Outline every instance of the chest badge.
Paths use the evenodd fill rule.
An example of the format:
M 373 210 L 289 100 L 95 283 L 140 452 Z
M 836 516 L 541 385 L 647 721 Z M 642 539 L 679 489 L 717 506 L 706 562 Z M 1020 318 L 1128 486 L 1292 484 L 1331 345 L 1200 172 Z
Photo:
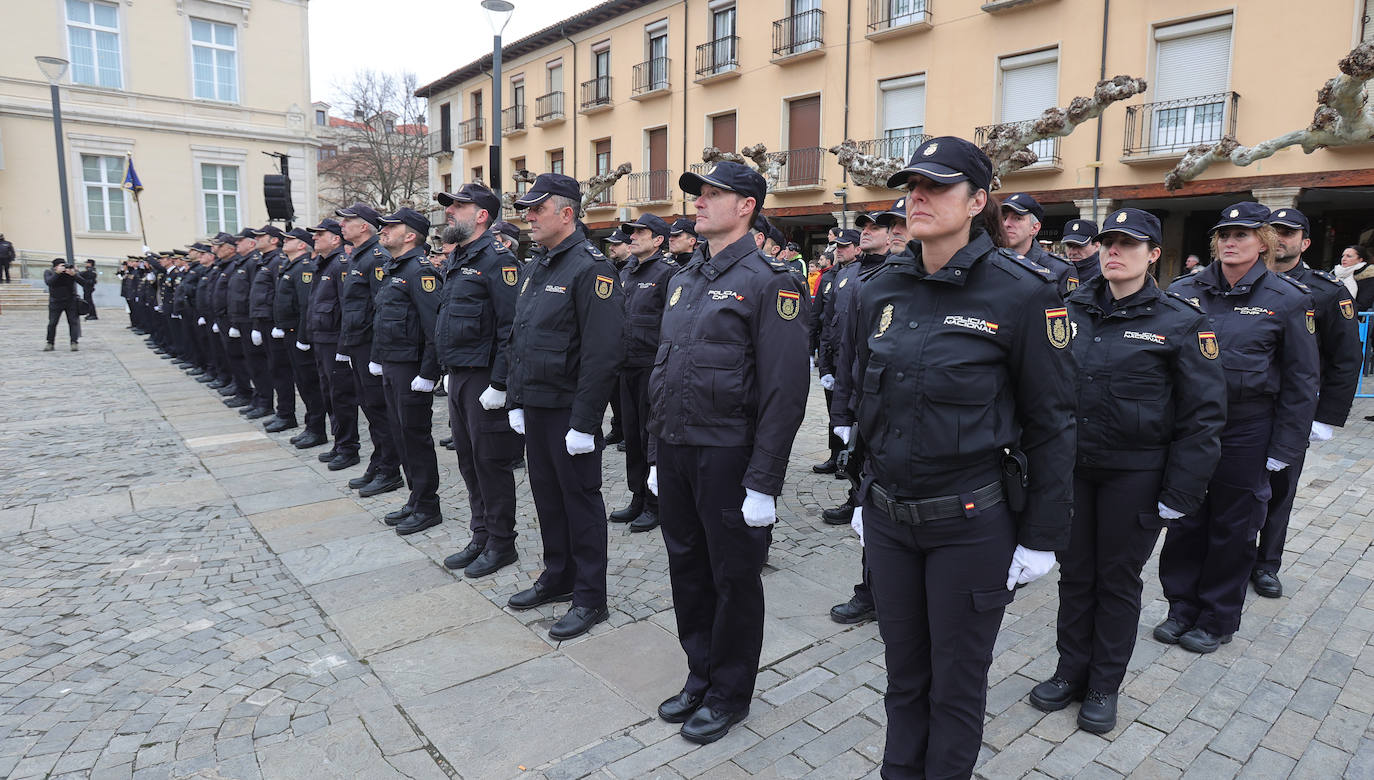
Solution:
M 682 286 L 680 285 L 672 292 L 668 305 L 671 307 L 675 305 L 680 299 L 682 292 Z
M 894 308 L 892 304 L 888 304 L 881 311 L 878 328 L 873 338 L 881 338 L 890 326 L 893 319 Z
M 1305 324 L 1308 332 L 1314 334 L 1316 329 L 1315 324 L 1315 311 L 1309 308 L 1305 313 Z
M 1347 319 L 1354 319 L 1354 308 L 1353 303 L 1350 299 L 1340 300 L 1339 305 L 1340 311 L 1343 317 Z
M 1057 349 L 1064 349 L 1069 345 L 1070 337 L 1067 309 L 1063 307 L 1045 310 L 1045 320 L 1047 337 L 1050 345 Z
M 1214 332 L 1199 332 L 1198 335 L 1200 352 L 1207 360 L 1215 360 L 1219 355 L 1219 345 Z
M 437 281 L 436 277 L 430 276 L 422 276 L 420 279 L 422 290 L 427 293 L 433 293 L 437 287 Z
M 503 282 L 510 286 L 516 286 L 518 275 L 518 271 L 516 267 L 508 266 L 501 269 Z
M 379 266 L 374 269 L 374 273 L 376 280 L 381 281 L 384 277 L 384 271 L 382 267 Z
M 301 281 L 306 284 L 312 283 L 313 273 L 307 271 L 301 273 Z
M 1066 290 L 1070 292 L 1076 290 L 1079 286 L 1079 280 L 1075 277 L 1070 276 L 1066 278 Z
M 612 278 L 605 276 L 597 275 L 595 281 L 595 294 L 602 299 L 607 299 L 611 296 L 614 286 L 614 282 Z
M 831 291 L 832 287 L 832 282 L 827 282 L 824 289 L 823 294 L 827 294 Z
M 794 320 L 798 315 L 800 307 L 800 294 L 796 292 L 784 290 L 779 290 L 776 304 L 777 312 L 782 319 L 788 321 Z
M 838 285 L 841 289 L 845 287 L 849 279 L 850 278 L 846 277 L 840 280 L 839 285 Z

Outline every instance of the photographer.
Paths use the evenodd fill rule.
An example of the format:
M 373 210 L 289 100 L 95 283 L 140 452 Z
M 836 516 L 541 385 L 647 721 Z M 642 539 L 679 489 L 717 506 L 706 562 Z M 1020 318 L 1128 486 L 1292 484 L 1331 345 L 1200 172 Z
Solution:
M 49 315 L 45 351 L 54 351 L 54 339 L 59 318 L 65 313 L 70 334 L 71 351 L 77 351 L 80 334 L 80 325 L 77 315 L 78 300 L 77 293 L 77 273 L 75 267 L 64 258 L 54 258 L 51 269 L 45 270 L 45 282 L 49 291 Z

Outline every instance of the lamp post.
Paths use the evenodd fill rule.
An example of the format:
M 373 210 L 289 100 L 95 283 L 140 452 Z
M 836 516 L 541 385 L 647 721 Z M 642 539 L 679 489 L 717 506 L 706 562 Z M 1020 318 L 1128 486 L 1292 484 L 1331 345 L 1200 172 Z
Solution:
M 58 168 L 58 188 L 62 212 L 65 253 L 68 262 L 74 262 L 74 254 L 69 201 L 67 189 L 67 176 L 59 90 L 59 84 L 69 65 L 69 61 L 58 57 L 39 56 L 35 58 L 39 68 L 49 82 Z
M 514 10 L 514 4 L 505 0 L 482 0 L 481 5 L 488 13 L 488 17 L 494 34 L 493 53 L 493 68 L 492 133 L 489 163 L 491 188 L 498 198 L 501 194 L 502 170 L 502 43 L 502 33 Z M 493 219 L 497 219 L 500 215 L 493 215 Z

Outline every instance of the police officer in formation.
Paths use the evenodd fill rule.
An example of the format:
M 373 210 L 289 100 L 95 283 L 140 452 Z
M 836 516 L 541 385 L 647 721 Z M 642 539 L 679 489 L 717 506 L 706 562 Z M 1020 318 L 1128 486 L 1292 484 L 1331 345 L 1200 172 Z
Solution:
M 1313 299 L 1306 285 L 1268 269 L 1278 247 L 1267 207 L 1244 201 L 1222 210 L 1221 219 L 1211 228 L 1213 263 L 1203 271 L 1176 281 L 1169 289 L 1201 307 L 1208 319 L 1207 351 L 1219 355 L 1227 385 L 1227 417 L 1221 436 L 1221 454 L 1199 510 L 1186 515 L 1180 506 L 1159 511 L 1171 524 L 1161 553 L 1159 577 L 1170 606 L 1167 619 L 1154 628 L 1155 639 L 1197 653 L 1212 653 L 1239 628 L 1244 597 L 1256 557 L 1256 537 L 1265 522 L 1271 475 L 1302 463 L 1316 411 L 1319 367 Z
M 1168 518 L 1197 512 L 1220 453 L 1220 435 L 1226 416 L 1225 386 L 1214 333 L 1200 309 L 1177 295 L 1159 290 L 1149 272 L 1161 253 L 1162 238 L 1159 220 L 1150 213 L 1129 207 L 1110 214 L 1101 232 L 1088 238 L 1102 247 L 1101 271 L 1071 293 L 1067 301 L 1076 369 L 1078 425 L 1073 488 L 1074 511 L 1069 546 L 1059 554 L 1058 664 L 1054 675 L 1031 690 L 1030 703 L 1042 711 L 1055 711 L 1082 700 L 1077 724 L 1086 731 L 1103 734 L 1116 727 L 1117 694 L 1135 643 L 1141 609 L 1142 571 Z
M 529 479 L 543 541 L 545 570 L 531 587 L 510 597 L 508 606 L 521 611 L 552 602 L 572 601 L 571 609 L 550 628 L 549 636 L 560 641 L 581 635 L 607 618 L 607 517 L 601 489 L 602 420 L 622 357 L 623 293 L 612 263 L 585 237 L 578 224 L 582 193 L 576 180 L 561 174 L 541 174 L 515 205 L 524 210 L 532 238 L 540 247 L 522 270 L 505 374 L 493 371 L 493 384 L 506 384 L 509 427 L 526 436 Z
M 254 374 L 255 383 L 262 382 L 267 404 L 243 415 L 251 419 L 276 415 L 274 420 L 266 423 L 265 427 L 271 433 L 298 427 L 288 347 L 282 338 L 272 338 L 274 302 L 277 280 L 286 258 L 281 248 L 286 236 L 277 226 L 267 225 L 254 232 L 257 237 L 257 269 L 252 281 L 250 308 L 252 326 L 247 347 L 251 360 L 255 360 L 259 368 Z
M 1007 247 L 1034 263 L 1049 270 L 1055 278 L 1061 297 L 1067 296 L 1079 283 L 1073 271 L 1072 265 L 1062 258 L 1047 251 L 1036 241 L 1044 218 L 1044 208 L 1029 194 L 1017 193 L 1006 197 L 1001 203 L 1001 218 L 1003 231 L 1006 235 Z
M 698 241 L 695 220 L 685 217 L 675 219 L 670 228 L 667 256 L 675 262 L 679 267 L 683 266 L 688 262 L 695 251 Z
M 681 692 L 658 706 L 661 719 L 681 725 L 684 738 L 702 744 L 716 741 L 748 714 L 762 645 L 764 605 L 761 575 L 793 440 L 804 414 L 807 391 L 807 292 L 783 264 L 762 254 L 749 229 L 762 208 L 766 189 L 762 176 L 746 166 L 724 161 L 702 174 L 684 173 L 678 181 L 682 190 L 696 196 L 696 232 L 706 242 L 671 281 L 658 347 L 649 381 L 649 430 L 654 442 L 648 488 L 659 495 L 663 538 L 668 554 L 679 640 L 688 659 L 688 676 Z
M 835 312 L 835 300 L 838 293 L 838 276 L 841 270 L 856 260 L 861 252 L 859 246 L 860 234 L 858 230 L 846 228 L 837 230 L 831 242 L 835 248 L 835 265 L 821 276 L 819 291 L 815 298 L 815 313 L 811 316 L 816 368 L 823 391 L 827 408 L 833 403 L 833 391 L 835 379 L 835 351 L 839 342 Z M 830 458 L 812 468 L 814 473 L 829 474 L 838 472 L 837 459 L 845 444 L 827 425 L 828 442 Z M 852 513 L 846 506 L 823 513 L 823 519 L 830 524 L 844 524 L 849 522 Z
M 1065 227 L 1061 241 L 1065 248 L 1065 254 L 1068 262 L 1072 266 L 1069 277 L 1075 287 L 1083 285 L 1100 274 L 1099 253 L 1100 246 L 1096 239 L 1099 231 L 1098 225 L 1091 220 L 1077 219 L 1069 222 Z
M 336 359 L 341 350 L 339 342 L 342 309 L 339 295 L 343 276 L 347 273 L 348 257 L 343 250 L 342 226 L 334 219 L 327 218 L 309 229 L 314 239 L 314 270 L 309 281 L 310 294 L 302 331 L 298 336 L 297 350 L 303 347 L 312 356 L 324 399 L 329 410 L 332 447 L 317 457 L 334 472 L 358 464 L 360 448 L 357 391 L 350 364 Z
M 300 337 L 306 330 L 310 294 L 315 275 L 315 264 L 311 258 L 315 235 L 303 228 L 295 228 L 285 234 L 283 246 L 284 261 L 278 269 L 272 309 L 273 328 L 270 332 L 271 343 L 280 345 L 285 349 L 291 381 L 276 385 L 279 396 L 278 405 L 294 413 L 294 395 L 298 390 L 305 407 L 305 431 L 291 439 L 291 443 L 302 449 L 326 443 L 325 425 L 328 406 L 323 395 L 320 378 L 308 346 L 302 351 Z M 269 433 L 297 428 L 295 417 L 282 417 L 279 410 L 278 420 L 264 427 Z

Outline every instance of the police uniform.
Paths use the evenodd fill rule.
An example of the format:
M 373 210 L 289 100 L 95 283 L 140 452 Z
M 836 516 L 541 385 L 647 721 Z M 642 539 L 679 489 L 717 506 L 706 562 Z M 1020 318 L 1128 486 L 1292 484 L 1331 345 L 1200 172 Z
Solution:
M 1313 298 L 1319 365 L 1320 384 L 1314 421 L 1326 426 L 1343 427 L 1347 419 L 1359 381 L 1362 353 L 1354 298 L 1342 282 L 1328 272 L 1312 269 L 1299 259 L 1295 267 L 1283 273 L 1308 287 Z M 1283 591 L 1276 575 L 1280 567 L 1292 507 L 1305 459 L 1304 452 L 1286 469 L 1271 473 L 1269 480 L 1272 495 L 1268 504 L 1266 519 L 1259 535 L 1257 555 L 1251 575 L 1259 595 L 1278 597 Z M 1281 225 L 1310 234 L 1308 219 L 1299 210 L 1289 208 L 1275 211 L 1267 221 L 1272 225 Z
M 699 242 L 696 232 L 695 220 L 685 217 L 674 220 L 670 227 L 669 236 L 670 242 L 672 237 L 688 234 L 692 236 L 694 241 Z M 672 252 L 665 252 L 665 257 L 671 260 L 680 268 L 690 261 L 693 252 L 676 253 Z
M 1154 630 L 1157 639 L 1196 652 L 1212 652 L 1239 628 L 1246 587 L 1256 556 L 1255 538 L 1264 521 L 1270 491 L 1268 466 L 1299 463 L 1305 451 L 1317 400 L 1318 360 L 1312 299 L 1304 285 L 1268 270 L 1261 258 L 1233 285 L 1223 276 L 1224 263 L 1218 260 L 1197 274 L 1175 281 L 1170 290 L 1198 304 L 1207 316 L 1209 330 L 1215 333 L 1227 387 L 1227 421 L 1221 436 L 1221 456 L 1200 510 L 1171 524 L 1160 557 L 1160 580 L 1170 604 L 1168 619 Z M 1258 229 L 1270 213 L 1263 205 L 1247 202 L 1226 208 L 1213 231 L 1226 227 Z
M 359 484 L 360 492 L 372 495 L 401 487 L 399 458 L 391 431 L 382 378 L 371 374 L 368 367 L 372 360 L 374 301 L 377 293 L 385 283 L 385 269 L 392 257 L 378 244 L 376 233 L 354 247 L 347 263 L 347 274 L 341 278 L 339 295 L 341 311 L 339 348 L 350 360 L 358 402 L 367 419 L 373 450 L 364 476 L 370 477 L 369 482 Z M 336 216 L 362 218 L 377 228 L 381 219 L 374 210 L 361 202 L 337 211 Z
M 341 246 L 332 253 L 316 257 L 305 330 L 301 341 L 310 345 L 323 393 L 328 400 L 333 444 L 330 450 L 318 457 L 336 470 L 358 462 L 359 440 L 357 391 L 351 365 L 334 359 L 340 352 L 339 335 L 341 319 L 340 290 L 342 278 L 347 272 L 349 259 Z M 340 224 L 331 218 L 310 229 L 312 233 L 330 232 L 341 237 Z
M 1067 301 L 1077 373 L 1078 410 L 1073 523 L 1069 546 L 1058 557 L 1060 568 L 1057 643 L 1059 658 L 1054 677 L 1034 688 L 1029 701 L 1046 712 L 1061 709 L 1073 700 L 1087 698 L 1077 719 L 1081 728 L 1098 734 L 1112 730 L 1116 722 L 1116 696 L 1134 648 L 1141 608 L 1142 571 L 1165 524 L 1160 506 L 1185 514 L 1195 512 L 1203 501 L 1208 479 L 1220 454 L 1220 433 L 1225 421 L 1225 389 L 1215 336 L 1201 311 L 1194 304 L 1162 291 L 1146 273 L 1142 289 L 1116 300 L 1106 279 L 1097 275 L 1071 293 Z M 1162 239 L 1158 218 L 1138 209 L 1123 209 L 1111 214 L 1101 235 L 1119 233 L 1158 245 Z
M 860 288 L 857 319 L 858 351 L 857 429 L 866 447 L 863 534 L 887 662 L 887 739 L 882 770 L 884 777 L 969 776 L 979 753 L 986 699 L 987 673 L 1004 609 L 1014 596 L 1006 581 L 1023 560 L 1068 546 L 1075 428 L 1069 320 L 1049 272 L 996 245 L 981 231 L 934 273 L 925 270 L 919 241 L 913 240 Z M 986 191 L 992 178 L 992 164 L 979 148 L 956 137 L 927 140 L 887 185 L 901 188 L 912 174 L 943 182 L 971 181 Z M 1000 480 L 1007 448 L 1021 452 L 1028 479 L 1022 511 L 1012 511 Z
M 287 235 L 275 226 L 267 225 L 254 233 L 276 237 L 279 242 L 278 247 L 265 253 L 262 268 L 267 273 L 265 278 L 256 278 L 254 286 L 254 328 L 260 332 L 266 352 L 269 381 L 276 400 L 275 419 L 264 426 L 275 432 L 296 427 L 296 393 L 291 352 L 295 350 L 292 342 L 270 335 L 275 326 L 275 297 L 281 272 L 287 260 L 280 247 Z M 265 308 L 266 316 L 260 316 Z
M 236 253 L 227 259 L 216 286 L 214 304 L 219 336 L 230 361 L 233 383 L 221 391 L 233 389 L 232 397 L 226 403 L 241 407 L 252 402 L 253 385 L 247 357 L 242 344 L 243 331 L 237 328 L 235 317 L 247 318 L 248 259 Z M 232 237 L 231 244 L 237 244 L 238 239 L 246 237 L 252 238 L 251 231 L 246 229 Z M 231 330 L 239 332 L 239 337 L 230 336 Z
M 687 266 L 672 278 L 649 386 L 649 432 L 653 437 L 663 536 L 668 555 L 679 641 L 687 657 L 688 675 L 681 694 L 659 705 L 660 717 L 683 724 L 683 737 L 700 743 L 719 738 L 749 711 L 763 639 L 764 595 L 760 573 L 767 556 L 771 524 L 749 525 L 742 508 L 758 498 L 770 503 L 781 493 L 791 448 L 804 414 L 807 394 L 808 294 L 784 263 L 766 257 L 747 233 L 727 246 L 714 248 L 702 241 Z M 698 195 L 705 184 L 752 198 L 760 209 L 766 192 L 762 177 L 745 165 L 721 162 L 704 174 L 686 173 L 678 179 L 682 191 Z
M 1069 275 L 1064 286 L 1066 296 L 1079 286 L 1084 285 L 1101 274 L 1099 253 L 1095 253 L 1082 260 L 1065 260 L 1072 267 Z M 1062 239 L 1062 243 L 1082 245 L 1092 242 L 1099 231 L 1098 225 L 1090 220 L 1077 219 L 1067 223 Z
M 504 393 L 508 386 L 493 375 L 507 375 L 507 344 L 512 330 L 520 270 L 519 259 L 488 234 L 456 247 L 444 269 L 443 295 L 434 335 L 439 362 L 449 370 L 448 409 L 453 446 L 469 501 L 471 538 L 466 548 L 444 560 L 447 567 L 471 572 L 472 577 L 484 576 L 516 560 L 516 496 L 514 468 L 524 452 L 524 438 L 510 428 L 505 408 L 486 409 L 479 399 L 488 388 Z M 438 197 L 442 206 L 454 202 L 472 202 L 492 214 L 500 214 L 500 204 L 493 192 L 470 184 L 454 194 L 442 193 Z
M 245 264 L 247 287 L 243 314 L 235 315 L 231 310 L 231 317 L 240 332 L 239 340 L 246 356 L 253 385 L 252 408 L 240 412 L 250 419 L 272 416 L 275 390 L 268 348 L 269 328 L 264 332 L 260 326 L 270 322 L 271 314 L 270 296 L 275 284 L 271 274 L 277 255 L 276 249 L 266 253 L 255 249 L 248 254 Z M 231 307 L 238 288 L 231 281 Z M 246 230 L 256 241 L 261 230 Z M 254 343 L 252 336 L 254 331 L 258 331 L 260 343 Z
M 573 607 L 549 632 L 555 639 L 566 639 L 584 632 L 606 617 L 607 517 L 601 489 L 602 420 L 622 356 L 623 294 L 610 261 L 576 228 L 558 245 L 539 249 L 522 270 L 505 374 L 498 363 L 492 372 L 493 385 L 506 384 L 508 407 L 523 419 L 530 484 L 543 540 L 545 569 L 532 588 L 512 596 L 509 605 L 520 610 L 571 598 Z M 541 174 L 515 206 L 526 209 L 555 194 L 580 203 L 578 182 L 562 174 Z M 570 456 L 568 439 L 593 436 L 593 452 Z
M 311 287 L 315 276 L 315 266 L 307 248 L 295 260 L 287 258 L 277 272 L 276 287 L 273 299 L 272 340 L 285 348 L 292 376 L 291 394 L 298 390 L 305 407 L 305 428 L 310 439 L 322 443 L 325 437 L 325 426 L 327 410 L 314 360 L 308 352 L 297 349 L 296 345 L 305 329 Z M 313 235 L 303 228 L 294 228 L 286 236 L 297 239 L 313 248 Z M 281 423 L 275 427 L 281 430 L 297 427 L 295 418 L 281 418 Z M 300 442 L 299 436 L 293 443 Z
M 438 466 L 432 433 L 433 386 L 441 379 L 434 338 L 436 316 L 442 299 L 440 274 L 424 261 L 428 249 L 421 244 L 390 260 L 385 271 L 385 282 L 376 296 L 371 359 L 383 366 L 382 380 L 395 446 L 410 489 L 408 517 L 400 518 L 395 530 L 400 536 L 417 532 L 442 522 L 437 492 L 439 484 Z M 413 209 L 403 207 L 380 221 L 385 224 L 402 224 L 423 237 L 429 230 L 428 218 Z M 419 382 L 427 383 L 428 389 L 414 387 Z
M 1045 250 L 1033 237 L 1030 246 L 1025 254 L 1026 259 L 1049 270 L 1054 277 L 1061 298 L 1066 297 L 1080 282 L 1073 265 L 1066 259 Z M 1044 208 L 1031 196 L 1024 193 L 1016 193 L 1008 196 L 1001 202 L 1001 208 L 1011 210 L 1019 214 L 1031 214 L 1037 222 L 1044 222 Z
M 833 376 L 836 369 L 834 352 L 837 342 L 833 337 L 835 297 L 838 291 L 837 283 L 838 275 L 843 267 L 838 261 L 822 273 L 810 318 L 811 322 L 811 342 L 815 356 L 815 365 L 818 377 Z M 827 439 L 830 456 L 825 462 L 812 466 L 813 472 L 824 474 L 837 472 L 836 458 L 845 445 L 833 432 L 828 430 Z M 843 229 L 836 245 L 854 245 L 858 239 L 858 231 Z M 822 388 L 827 408 L 833 403 L 833 384 L 831 388 Z

